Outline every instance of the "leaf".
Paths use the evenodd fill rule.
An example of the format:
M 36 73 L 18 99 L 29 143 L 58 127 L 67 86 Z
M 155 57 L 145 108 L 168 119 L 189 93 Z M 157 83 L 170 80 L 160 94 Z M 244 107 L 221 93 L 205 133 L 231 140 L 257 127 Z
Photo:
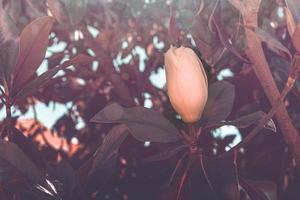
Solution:
M 21 176 L 19 172 L 14 169 L 11 165 L 1 158 L 0 159 L 0 184 L 5 184 L 5 183 L 10 181 L 15 177 L 19 177 Z
M 0 66 L 1 72 L 5 77 L 8 82 L 8 79 L 11 75 L 11 73 L 13 70 L 16 64 L 16 57 L 18 57 L 19 49 L 19 38 L 15 38 L 17 39 L 12 39 L 5 42 L 0 48 Z
M 274 132 L 277 132 L 277 129 L 275 124 L 273 120 L 271 118 L 264 126 L 264 128 L 268 129 Z
M 15 74 L 14 79 L 14 91 L 16 92 L 21 89 L 24 84 L 28 82 L 42 62 L 45 56 L 46 51 L 48 44 L 49 39 L 48 38 L 51 29 L 54 22 L 54 18 L 47 16 L 41 17 L 35 20 L 25 27 L 22 32 L 20 36 L 20 50 L 16 66 L 14 73 Z
M 259 111 L 246 115 L 242 116 L 232 121 L 224 122 L 224 124 L 229 125 L 233 125 L 240 128 L 245 128 L 250 126 L 254 124 L 258 124 L 267 114 L 261 111 Z M 276 132 L 276 127 L 274 122 L 271 118 L 268 123 L 265 126 L 265 128 L 272 130 L 274 132 Z
M 268 45 L 269 49 L 276 53 L 280 55 L 282 51 L 286 56 L 290 62 L 292 60 L 292 56 L 289 50 L 279 41 L 272 35 L 266 31 L 258 27 L 255 28 L 255 33 L 257 34 L 261 41 L 266 43 Z M 252 31 L 250 28 L 249 31 Z
M 18 146 L 12 143 L 4 141 L 5 140 L 0 140 L 0 159 L 2 159 L 15 168 L 26 178 L 34 183 L 39 183 L 43 181 L 43 175 L 42 173 L 30 160 Z
M 261 111 L 258 111 L 256 112 L 242 116 L 232 121 L 228 122 L 225 122 L 231 125 L 238 126 L 236 127 L 242 128 L 249 127 L 250 125 L 259 123 L 259 122 L 262 118 L 266 116 L 266 113 L 265 113 Z
M 203 122 L 209 125 L 213 124 L 218 123 L 226 119 L 229 114 L 231 113 L 234 101 L 235 92 L 234 87 L 231 83 L 224 81 L 218 81 L 209 86 L 208 93 L 208 99 L 204 110 L 202 118 Z
M 169 159 L 177 154 L 187 148 L 187 146 L 183 145 L 179 146 L 175 145 L 177 146 L 174 146 L 165 150 L 164 151 L 154 155 L 148 157 L 143 160 L 148 161 L 152 162 L 155 161 L 160 161 Z
M 26 155 L 39 169 L 44 170 L 46 167 L 44 160 L 42 158 L 42 154 L 37 150 L 35 145 L 33 144 L 31 140 L 30 141 L 27 137 L 26 138 L 22 132 L 15 128 L 12 128 L 12 132 L 10 138 L 10 142 L 12 142 L 16 144 Z
M 94 161 L 92 165 L 91 169 L 88 174 L 88 181 L 87 181 L 89 189 L 93 191 L 97 189 L 102 187 L 114 174 L 116 169 L 117 164 L 118 154 L 119 148 L 128 135 L 128 128 L 124 125 L 119 125 L 112 128 L 106 136 L 101 146 L 97 150 L 94 155 Z M 97 177 L 101 177 L 100 181 Z
M 91 57 L 83 54 L 79 54 L 71 59 L 66 61 L 61 65 L 57 67 L 51 69 L 45 72 L 41 75 L 23 87 L 16 95 L 13 99 L 14 101 L 23 99 L 24 98 L 36 91 L 43 86 L 60 70 L 62 70 L 69 66 L 74 65 L 84 65 L 89 63 L 94 59 Z
M 106 162 L 113 158 L 116 153 L 117 155 L 120 146 L 126 138 L 128 135 L 128 128 L 124 125 L 119 125 L 114 127 L 109 131 L 109 132 L 104 139 L 102 144 L 97 150 L 94 155 L 95 159 L 91 170 L 89 174 L 91 174 L 97 170 L 98 170 L 104 166 Z
M 73 197 L 72 196 L 73 190 L 75 189 L 76 185 L 76 175 L 72 167 L 67 161 L 63 160 L 59 162 L 56 169 L 57 174 L 56 174 L 58 179 L 61 181 L 64 187 L 64 191 L 68 197 L 69 198 Z
M 249 61 L 240 54 L 232 44 L 231 45 L 230 39 L 227 35 L 223 27 L 219 21 L 221 21 L 220 19 L 216 19 L 216 17 L 212 17 L 212 20 L 214 24 L 219 37 L 219 39 L 222 45 L 227 49 L 234 55 L 242 61 L 246 62 L 244 63 L 249 63 Z
M 268 181 L 264 181 L 252 180 L 246 179 L 240 176 L 239 178 L 240 184 L 247 193 L 251 199 L 260 200 L 274 200 L 278 199 L 277 196 L 277 191 L 276 184 L 272 182 Z
M 94 116 L 91 120 L 91 122 L 102 123 L 123 123 L 127 125 L 129 129 L 131 134 L 138 140 L 143 142 L 147 141 L 154 142 L 160 142 L 165 143 L 178 141 L 180 139 L 180 135 L 177 129 L 160 113 L 147 108 L 142 107 L 124 108 L 117 104 L 118 103 L 114 103 L 107 106 L 101 111 Z
M 229 200 L 240 200 L 239 196 L 238 179 L 237 174 L 236 167 L 234 164 L 233 159 L 227 157 L 223 158 L 217 158 L 202 156 L 200 156 L 200 160 L 202 167 L 203 172 L 209 185 L 211 189 L 215 194 L 218 198 L 216 199 Z

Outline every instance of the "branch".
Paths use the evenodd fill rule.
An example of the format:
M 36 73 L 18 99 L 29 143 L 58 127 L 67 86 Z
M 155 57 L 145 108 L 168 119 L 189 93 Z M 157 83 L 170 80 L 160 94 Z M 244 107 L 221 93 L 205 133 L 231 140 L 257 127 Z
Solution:
M 271 109 L 268 113 L 259 123 L 247 136 L 244 140 L 237 145 L 232 148 L 231 151 L 231 152 L 236 149 L 243 147 L 256 136 L 259 132 L 274 115 L 278 110 L 279 108 L 279 106 L 287 95 L 292 89 L 296 80 L 297 80 L 300 70 L 300 55 L 298 55 L 295 57 L 295 61 L 291 71 L 289 75 L 284 88 L 280 95 L 280 97 L 277 101 L 275 105 Z M 221 157 L 227 154 L 225 153 L 226 154 L 222 154 Z
M 257 77 L 261 84 L 274 110 L 275 115 L 280 127 L 283 136 L 291 151 L 294 153 L 298 167 L 300 168 L 300 137 L 298 132 L 293 125 L 284 104 L 282 100 L 278 89 L 273 78 L 263 51 L 260 39 L 258 37 L 254 32 L 247 29 L 245 29 L 246 39 L 247 39 L 248 47 L 246 51 L 247 56 L 253 64 L 253 68 L 255 72 Z M 242 13 L 245 26 L 256 28 L 257 26 L 257 21 L 258 17 L 257 14 L 260 6 L 261 0 L 245 0 L 244 3 L 243 11 Z M 280 99 L 279 103 L 276 102 Z

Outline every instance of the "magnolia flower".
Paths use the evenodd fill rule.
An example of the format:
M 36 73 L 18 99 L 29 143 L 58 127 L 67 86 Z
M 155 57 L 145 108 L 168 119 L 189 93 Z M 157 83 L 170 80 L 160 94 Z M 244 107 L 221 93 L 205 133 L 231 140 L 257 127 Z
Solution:
M 176 112 L 180 115 L 184 122 L 191 123 L 199 120 L 201 116 L 207 101 L 208 93 L 208 83 L 206 74 L 202 64 L 200 60 L 193 50 L 189 48 L 181 47 L 178 48 L 171 46 L 169 50 L 165 54 L 164 60 L 165 64 L 166 72 L 167 87 L 167 91 L 170 101 Z

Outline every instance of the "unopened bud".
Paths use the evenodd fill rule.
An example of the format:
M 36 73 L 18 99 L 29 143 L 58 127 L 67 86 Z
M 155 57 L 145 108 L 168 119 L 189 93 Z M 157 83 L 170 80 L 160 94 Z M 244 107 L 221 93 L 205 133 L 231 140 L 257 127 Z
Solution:
M 165 59 L 164 57 L 166 71 L 167 87 L 167 91 L 170 101 L 176 112 L 180 115 L 184 122 L 191 123 L 199 120 L 201 116 L 207 101 L 208 93 L 208 83 L 206 74 L 203 66 L 200 60 L 193 50 L 189 48 L 182 47 L 178 48 L 171 46 L 169 50 L 165 54 Z

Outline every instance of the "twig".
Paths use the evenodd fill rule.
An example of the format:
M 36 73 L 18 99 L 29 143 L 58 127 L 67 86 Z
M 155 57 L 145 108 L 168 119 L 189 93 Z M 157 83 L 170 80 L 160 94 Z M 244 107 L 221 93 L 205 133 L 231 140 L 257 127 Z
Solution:
M 212 185 L 211 181 L 210 181 L 207 173 L 206 172 L 203 161 L 203 155 L 201 154 L 199 154 L 199 158 L 202 171 L 207 182 L 209 186 L 209 187 L 214 194 L 217 194 L 215 190 Z
M 179 168 L 184 159 L 188 154 L 186 152 L 177 162 L 174 170 L 173 171 L 169 181 L 168 185 L 171 185 L 173 181 L 177 171 L 178 171 Z
M 186 180 L 188 173 L 189 170 L 191 165 L 191 160 L 189 160 L 185 170 L 181 178 L 179 183 L 179 187 L 177 195 L 177 200 L 179 200 L 181 195 L 182 189 Z

